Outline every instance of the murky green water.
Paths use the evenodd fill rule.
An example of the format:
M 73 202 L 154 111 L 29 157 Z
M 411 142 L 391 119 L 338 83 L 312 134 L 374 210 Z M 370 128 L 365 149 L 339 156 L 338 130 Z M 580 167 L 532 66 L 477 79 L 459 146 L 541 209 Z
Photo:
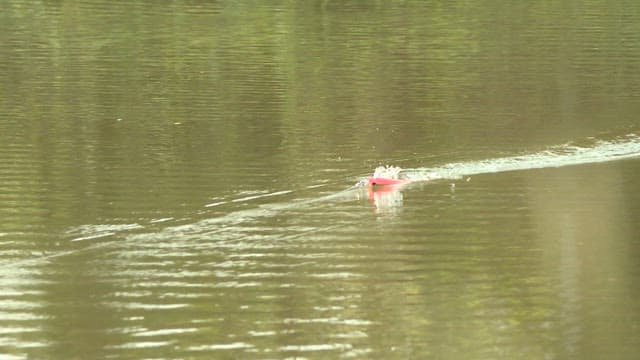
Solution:
M 74 1 L 45 2 L 10 0 L 0 3 L 0 283 L 0 359 L 200 358 L 205 359 L 428 359 L 635 359 L 640 348 L 640 175 L 640 4 L 597 1 L 526 4 L 507 2 L 446 3 L 426 1 L 215 1 L 134 2 Z M 418 182 L 397 190 L 351 187 L 381 163 L 402 166 Z

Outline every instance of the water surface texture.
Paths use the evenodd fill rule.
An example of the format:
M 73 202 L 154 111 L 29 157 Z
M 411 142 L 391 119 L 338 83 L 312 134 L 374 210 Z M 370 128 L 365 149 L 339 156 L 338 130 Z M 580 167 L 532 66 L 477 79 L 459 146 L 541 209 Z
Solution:
M 0 5 L 0 252 L 0 359 L 635 359 L 640 351 L 640 56 L 640 3 L 601 1 L 518 4 L 512 2 L 358 1 L 173 1 L 169 2 L 43 1 L 4 0 Z M 379 165 L 402 166 L 404 176 L 416 181 L 400 188 L 354 187 Z

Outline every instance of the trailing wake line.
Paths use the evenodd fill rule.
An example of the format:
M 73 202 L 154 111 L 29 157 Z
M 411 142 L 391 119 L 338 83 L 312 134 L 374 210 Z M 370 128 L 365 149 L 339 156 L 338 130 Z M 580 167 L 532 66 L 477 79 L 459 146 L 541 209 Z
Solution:
M 604 162 L 640 157 L 640 136 L 633 133 L 608 140 L 591 140 L 589 145 L 579 146 L 571 143 L 552 147 L 544 151 L 516 156 L 501 157 L 477 161 L 456 162 L 438 166 L 407 169 L 388 167 L 376 176 L 389 176 L 413 182 L 437 180 L 455 180 L 466 176 L 511 171 L 536 169 Z M 156 237 L 189 237 L 227 231 L 235 226 L 261 218 L 269 217 L 286 210 L 309 207 L 319 203 L 335 201 L 348 201 L 362 198 L 362 187 L 357 186 L 329 195 L 291 201 L 262 204 L 253 208 L 233 211 L 217 217 L 204 219 L 188 224 L 169 224 L 161 230 L 149 233 L 133 234 L 102 226 L 82 226 L 69 230 L 75 237 L 73 241 L 101 239 L 122 234 L 125 238 Z M 238 200 L 246 201 L 254 198 L 288 194 L 294 192 L 292 189 L 273 193 L 247 197 Z M 394 188 L 373 190 L 368 194 L 370 198 L 381 197 L 385 191 L 393 192 Z M 214 206 L 234 202 L 233 200 L 205 205 Z M 136 230 L 142 230 L 145 226 L 134 224 Z M 366 185 L 368 180 L 362 179 L 358 185 Z
M 640 157 L 640 136 L 632 133 L 612 140 L 597 140 L 590 146 L 582 146 L 567 144 L 553 147 L 547 150 L 536 153 L 517 156 L 513 156 L 483 160 L 451 163 L 431 168 L 402 169 L 399 177 L 414 181 L 420 181 L 458 179 L 465 176 L 512 171 L 558 167 L 614 161 L 636 157 Z

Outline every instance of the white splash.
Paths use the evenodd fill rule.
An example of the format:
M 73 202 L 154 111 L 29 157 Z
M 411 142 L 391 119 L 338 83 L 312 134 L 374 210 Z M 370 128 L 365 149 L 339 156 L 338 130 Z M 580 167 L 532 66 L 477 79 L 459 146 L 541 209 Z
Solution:
M 398 178 L 401 171 L 401 167 L 392 166 L 386 165 L 388 166 L 381 166 L 377 167 L 374 171 L 373 178 L 399 179 Z

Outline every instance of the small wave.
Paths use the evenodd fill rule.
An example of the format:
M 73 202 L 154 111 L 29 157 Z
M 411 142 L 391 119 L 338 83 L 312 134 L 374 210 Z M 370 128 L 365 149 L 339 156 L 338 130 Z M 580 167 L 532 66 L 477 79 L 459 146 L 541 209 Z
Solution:
M 244 197 L 231 200 L 231 202 L 245 202 L 251 200 L 259 199 L 267 197 L 277 196 L 291 193 L 294 191 L 292 190 L 282 190 L 284 191 L 279 191 L 270 193 L 266 193 L 254 195 L 246 196 Z
M 119 232 L 142 229 L 145 227 L 136 223 L 130 224 L 105 224 L 83 225 L 67 230 L 66 233 L 75 237 L 70 241 L 80 241 L 97 239 L 109 236 L 112 236 Z
M 205 345 L 193 346 L 189 347 L 189 350 L 194 351 L 200 351 L 223 350 L 229 350 L 246 349 L 253 348 L 254 345 L 242 342 L 233 342 L 235 343 L 217 344 Z
M 323 344 L 301 345 L 291 345 L 283 346 L 279 348 L 280 351 L 289 352 L 295 351 L 296 352 L 311 352 L 322 351 L 339 350 L 343 351 L 352 349 L 354 347 L 350 344 L 341 344 L 338 343 L 334 344 Z

